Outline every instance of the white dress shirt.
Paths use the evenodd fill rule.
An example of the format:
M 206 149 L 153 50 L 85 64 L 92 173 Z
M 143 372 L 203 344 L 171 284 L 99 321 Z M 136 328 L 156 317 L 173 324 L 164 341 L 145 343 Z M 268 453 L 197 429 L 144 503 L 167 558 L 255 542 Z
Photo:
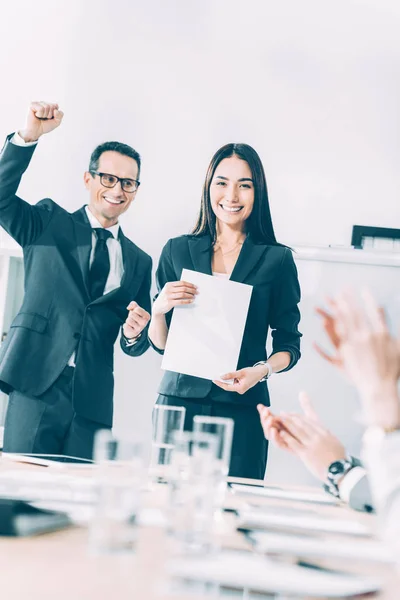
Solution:
M 119 228 L 119 223 L 106 229 L 113 235 L 106 240 L 110 261 L 110 271 L 105 285 L 104 294 L 106 294 L 120 286 L 124 271 L 121 245 L 118 238 Z M 103 228 L 103 227 L 91 212 L 89 207 L 85 205 L 85 210 L 90 224 L 92 228 Z M 95 232 L 93 230 L 92 237 L 92 247 L 89 262 L 89 266 L 91 267 L 93 261 L 97 239 Z
M 105 285 L 104 294 L 106 294 L 119 287 L 120 287 L 124 271 L 121 245 L 118 238 L 119 230 L 119 223 L 106 229 L 111 232 L 112 237 L 108 238 L 106 242 L 109 253 L 110 263 L 110 271 Z M 91 212 L 88 206 L 84 206 L 90 224 L 92 228 L 104 228 Z M 25 142 L 17 132 L 11 139 L 11 143 L 20 146 L 31 146 L 37 144 L 37 141 L 33 142 Z M 95 232 L 93 230 L 92 237 L 92 247 L 89 262 L 89 267 L 92 265 L 97 239 Z M 75 351 L 68 361 L 68 366 L 75 366 Z
M 400 430 L 385 435 L 375 428 L 371 428 L 366 431 L 363 440 L 362 458 L 366 466 L 371 485 L 371 489 L 378 515 L 382 535 L 392 548 L 398 565 L 400 561 Z

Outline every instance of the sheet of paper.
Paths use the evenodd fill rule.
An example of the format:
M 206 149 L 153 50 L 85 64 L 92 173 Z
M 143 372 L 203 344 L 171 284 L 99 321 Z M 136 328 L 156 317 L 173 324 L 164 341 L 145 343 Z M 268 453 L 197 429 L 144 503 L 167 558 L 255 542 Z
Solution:
M 50 467 L 45 469 L 21 470 L 5 470 L 0 473 L 0 497 L 11 497 L 17 499 L 28 501 L 48 501 L 54 503 L 83 504 L 91 504 L 95 502 L 96 498 L 96 482 L 94 478 L 88 477 L 78 477 Z
M 255 544 L 258 551 L 268 553 L 276 553 L 299 557 L 303 558 L 308 557 L 318 558 L 322 557 L 335 558 L 342 558 L 362 561 L 366 561 L 389 563 L 393 563 L 396 559 L 394 555 L 383 543 L 373 540 L 346 539 L 345 543 L 341 540 L 323 538 L 271 532 L 257 531 L 249 532 L 248 536 Z
M 73 466 L 75 468 L 93 468 L 94 464 L 94 461 L 89 459 L 84 459 L 66 455 L 48 454 L 37 454 L 13 453 L 3 452 L 1 458 L 6 461 L 10 461 L 31 464 L 45 467 L 60 468 L 64 468 Z M 49 457 L 51 458 L 44 458 Z
M 224 551 L 217 555 L 207 556 L 196 558 L 192 557 L 178 558 L 167 563 L 167 571 L 172 577 L 188 580 L 213 583 L 230 588 L 244 589 L 258 592 L 268 592 L 299 596 L 335 597 L 340 598 L 377 591 L 381 588 L 381 582 L 375 578 L 349 575 L 345 573 L 276 562 L 264 557 L 248 553 Z
M 322 532 L 356 536 L 372 536 L 371 531 L 363 524 L 357 521 L 342 519 L 302 515 L 296 516 L 270 512 L 255 509 L 253 510 L 244 510 L 239 513 L 238 527 L 245 529 L 263 529 L 295 530 L 312 533 L 315 532 Z
M 193 304 L 180 306 L 174 310 L 162 363 L 162 369 L 216 381 L 225 373 L 236 370 L 252 291 L 252 286 L 184 269 L 181 276 L 182 280 L 195 284 L 199 291 Z
M 289 490 L 277 487 L 260 487 L 238 484 L 231 484 L 230 486 L 233 492 L 248 495 L 274 498 L 292 500 L 313 503 L 334 505 L 339 504 L 338 500 L 333 497 L 323 492 L 306 492 L 295 490 Z
M 57 502 L 48 500 L 46 501 L 40 501 L 30 502 L 30 504 L 43 510 L 57 511 L 66 513 L 74 524 L 82 526 L 88 526 L 95 513 L 95 503 L 90 504 L 65 502 Z M 137 517 L 137 524 L 143 527 L 157 527 L 166 528 L 169 523 L 165 515 L 161 509 L 151 508 L 142 508 Z

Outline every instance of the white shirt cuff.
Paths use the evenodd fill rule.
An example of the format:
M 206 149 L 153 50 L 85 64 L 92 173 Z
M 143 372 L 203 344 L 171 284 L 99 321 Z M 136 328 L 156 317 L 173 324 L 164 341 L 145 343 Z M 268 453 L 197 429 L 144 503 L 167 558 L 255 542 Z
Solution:
M 142 334 L 141 333 L 137 336 L 134 338 L 130 339 L 126 337 L 124 333 L 123 334 L 125 340 L 126 346 L 130 347 L 131 346 L 135 345 L 139 340 Z
M 367 468 L 373 496 L 375 504 L 378 510 L 382 510 L 393 493 L 400 493 L 400 431 L 391 432 L 385 435 L 375 428 L 371 428 L 366 431 L 363 438 L 362 459 Z
M 360 480 L 365 476 L 366 472 L 364 468 L 360 466 L 356 466 L 351 469 L 343 478 L 339 485 L 339 491 L 340 499 L 348 504 L 350 501 L 350 496 L 351 492 Z
M 18 146 L 23 146 L 27 147 L 35 145 L 38 143 L 38 140 L 31 142 L 25 142 L 21 136 L 16 132 L 11 139 L 10 142 Z

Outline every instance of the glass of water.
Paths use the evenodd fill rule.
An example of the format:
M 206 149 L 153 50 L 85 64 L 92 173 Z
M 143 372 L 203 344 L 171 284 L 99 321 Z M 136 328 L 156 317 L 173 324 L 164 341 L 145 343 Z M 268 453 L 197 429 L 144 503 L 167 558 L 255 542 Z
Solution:
M 171 462 L 171 458 L 174 447 L 174 435 L 178 432 L 183 432 L 186 409 L 182 407 L 175 406 L 155 405 L 152 417 L 152 440 L 151 463 L 151 469 L 162 476 L 167 469 Z
M 174 437 L 175 446 L 171 462 L 171 469 L 169 481 L 168 518 L 169 534 L 180 544 L 179 551 L 201 553 L 215 549 L 214 521 L 216 494 L 216 469 L 217 436 L 210 434 L 186 431 L 177 433 Z
M 234 425 L 233 419 L 229 418 L 215 417 L 198 415 L 193 418 L 193 432 L 215 435 L 217 441 L 216 456 L 216 471 L 219 476 L 217 484 L 218 494 L 218 506 L 222 508 L 226 490 L 226 478 L 229 473 Z
M 101 430 L 96 433 L 94 444 L 94 459 L 96 464 L 95 479 L 95 484 L 97 495 L 94 511 L 89 527 L 89 545 L 91 553 L 98 554 L 131 553 L 135 551 L 137 538 L 137 519 L 139 510 L 144 477 L 143 446 L 141 442 L 126 440 L 114 437 L 110 430 Z
M 230 418 L 215 417 L 198 415 L 193 418 L 193 431 L 198 432 L 216 435 L 217 439 L 217 460 L 219 461 L 221 470 L 225 476 L 228 476 L 230 464 L 234 426 L 234 421 Z

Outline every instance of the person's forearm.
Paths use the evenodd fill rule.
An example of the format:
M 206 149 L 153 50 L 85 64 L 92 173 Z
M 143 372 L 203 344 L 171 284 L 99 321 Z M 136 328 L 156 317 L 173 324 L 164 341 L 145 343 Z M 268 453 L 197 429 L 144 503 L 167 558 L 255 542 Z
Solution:
M 276 373 L 284 369 L 289 365 L 291 360 L 291 356 L 289 352 L 284 351 L 271 355 L 267 362 L 269 364 L 267 365 L 263 363 L 255 366 L 259 373 L 259 378 L 260 380 L 264 377 L 269 374 Z M 269 365 L 272 370 L 272 372 L 268 367 Z
M 365 424 L 382 427 L 388 430 L 400 428 L 400 399 L 396 381 L 382 381 L 378 389 L 371 390 L 367 388 L 364 390 L 360 389 L 359 392 L 363 401 Z
M 289 352 L 283 351 L 282 352 L 278 352 L 272 355 L 268 358 L 268 362 L 272 369 L 272 372 L 276 373 L 281 371 L 288 367 L 291 361 L 291 356 Z
M 152 316 L 150 323 L 148 332 L 148 336 L 155 347 L 161 350 L 165 350 L 166 342 L 168 335 L 168 329 L 166 321 L 164 314 L 158 314 Z
M 30 133 L 28 130 L 24 129 L 25 130 L 18 130 L 17 133 L 20 139 L 24 141 L 25 143 L 26 144 L 37 143 L 40 136 L 36 136 Z

